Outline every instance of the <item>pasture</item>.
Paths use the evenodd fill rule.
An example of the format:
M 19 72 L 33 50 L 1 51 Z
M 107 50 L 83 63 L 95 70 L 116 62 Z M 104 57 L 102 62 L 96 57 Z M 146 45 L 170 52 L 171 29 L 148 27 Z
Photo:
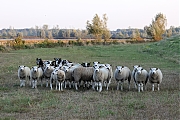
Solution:
M 0 53 L 0 120 L 9 119 L 15 120 L 16 119 L 113 119 L 167 119 L 177 120 L 180 119 L 179 102 L 179 74 L 180 70 L 179 65 L 179 37 L 161 41 L 157 43 L 124 44 L 102 46 L 104 45 L 88 46 L 77 46 L 65 47 L 45 48 L 27 49 L 12 51 L 5 53 Z M 131 79 L 131 88 L 129 92 L 127 80 L 125 83 L 123 91 L 116 91 L 116 82 L 113 77 L 112 82 L 108 91 L 104 87 L 101 93 L 100 93 L 91 89 L 82 88 L 77 91 L 73 88 L 68 88 L 61 92 L 54 90 L 50 90 L 50 87 L 46 88 L 45 85 L 45 80 L 42 88 L 38 82 L 38 89 L 33 89 L 27 84 L 25 87 L 19 88 L 19 81 L 17 75 L 18 65 L 25 65 L 31 67 L 36 65 L 36 58 L 41 58 L 47 60 L 53 60 L 54 57 L 71 60 L 70 61 L 79 63 L 86 62 L 91 62 L 98 61 L 102 63 L 108 63 L 112 65 L 114 73 L 116 65 L 123 65 L 128 67 L 132 70 L 134 65 L 142 65 L 148 72 L 150 67 L 156 67 L 160 68 L 163 74 L 163 80 L 160 86 L 160 91 L 157 91 L 156 86 L 154 92 L 151 91 L 151 85 L 148 81 L 146 91 L 139 93 L 137 91 L 134 87 L 134 81 Z

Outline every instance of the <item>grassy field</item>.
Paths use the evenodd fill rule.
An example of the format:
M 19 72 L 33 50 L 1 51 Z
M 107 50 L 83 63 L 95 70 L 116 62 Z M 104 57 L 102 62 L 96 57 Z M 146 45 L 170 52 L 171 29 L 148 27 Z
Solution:
M 176 120 L 180 119 L 179 102 L 180 101 L 179 96 L 179 74 L 180 70 L 179 61 L 180 54 L 179 45 L 179 37 L 172 38 L 155 43 L 127 44 L 114 45 L 102 46 L 103 45 L 95 46 L 78 46 L 66 47 L 44 48 L 28 49 L 13 51 L 6 53 L 0 53 L 0 120 L 17 119 L 84 119 L 137 119 L 165 119 Z M 113 67 L 113 71 L 115 70 L 115 66 L 120 65 L 128 66 L 132 71 L 133 65 L 140 65 L 149 71 L 149 67 L 159 67 L 162 71 L 164 76 L 162 84 L 160 86 L 160 91 L 155 90 L 153 93 L 151 90 L 151 84 L 147 83 L 147 91 L 139 93 L 137 91 L 134 87 L 133 81 L 131 81 L 131 89 L 129 92 L 127 81 L 124 85 L 124 91 L 116 91 L 116 83 L 113 78 L 109 91 L 104 90 L 100 93 L 89 89 L 81 89 L 77 91 L 74 89 L 66 89 L 62 92 L 50 89 L 45 87 L 45 81 L 43 87 L 38 85 L 38 89 L 33 89 L 27 85 L 26 87 L 20 88 L 19 85 L 19 81 L 17 75 L 18 65 L 25 65 L 30 67 L 36 65 L 35 58 L 39 58 L 51 60 L 55 57 L 59 57 L 63 59 L 67 59 L 71 61 L 80 63 L 83 62 L 88 62 L 99 61 L 102 63 L 110 63 Z

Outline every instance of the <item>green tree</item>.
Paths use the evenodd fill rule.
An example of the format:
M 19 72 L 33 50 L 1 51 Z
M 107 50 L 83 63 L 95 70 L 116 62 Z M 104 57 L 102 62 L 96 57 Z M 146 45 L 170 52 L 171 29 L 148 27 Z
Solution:
M 156 15 L 154 20 L 152 20 L 152 24 L 149 25 L 151 26 L 145 26 L 144 28 L 148 35 L 152 37 L 153 39 L 157 41 L 162 39 L 162 35 L 165 33 L 166 29 L 165 28 L 167 23 L 167 19 L 166 19 L 165 15 L 164 15 L 161 13 L 160 13 Z
M 103 23 L 99 16 L 96 14 L 95 15 L 93 19 L 91 24 L 89 20 L 88 19 L 86 28 L 89 34 L 93 34 L 97 40 L 101 40 L 103 32 Z

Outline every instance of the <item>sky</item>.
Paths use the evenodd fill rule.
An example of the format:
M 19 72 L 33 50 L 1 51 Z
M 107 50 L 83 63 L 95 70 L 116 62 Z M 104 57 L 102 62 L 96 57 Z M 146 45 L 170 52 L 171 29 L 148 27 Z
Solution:
M 6 29 L 11 27 L 15 29 L 31 28 L 37 26 L 41 27 L 44 25 L 48 25 L 50 29 L 58 25 L 60 29 L 86 29 L 86 24 L 87 20 L 91 21 L 96 13 L 101 19 L 104 13 L 108 16 L 107 26 L 110 30 L 123 29 L 134 28 L 143 29 L 147 25 L 151 24 L 153 19 L 154 19 L 157 13 L 162 13 L 166 16 L 167 22 L 167 29 L 171 26 L 175 26 L 176 27 L 180 26 L 180 0 L 0 0 L 1 5 L 0 10 L 0 29 Z

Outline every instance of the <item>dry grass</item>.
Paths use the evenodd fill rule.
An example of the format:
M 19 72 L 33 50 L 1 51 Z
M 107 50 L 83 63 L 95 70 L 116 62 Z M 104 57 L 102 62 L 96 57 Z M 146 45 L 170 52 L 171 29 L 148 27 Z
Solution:
M 139 119 L 170 119 L 177 120 L 180 118 L 179 113 L 179 71 L 178 64 L 163 58 L 156 58 L 158 56 L 142 52 L 144 44 L 135 44 L 133 45 L 92 46 L 74 47 L 70 47 L 44 48 L 24 50 L 12 51 L 9 53 L 2 53 L 0 57 L 0 119 Z M 151 66 L 156 66 L 162 69 L 164 76 L 163 82 L 160 87 L 160 91 L 151 92 L 151 85 L 147 83 L 147 90 L 139 94 L 135 88 L 132 80 L 131 84 L 131 89 L 129 92 L 127 82 L 124 85 L 124 91 L 116 91 L 116 82 L 113 80 L 108 92 L 104 89 L 101 93 L 89 89 L 83 88 L 77 91 L 74 89 L 66 89 L 62 92 L 61 92 L 44 87 L 38 86 L 38 89 L 32 89 L 28 86 L 21 88 L 19 86 L 19 81 L 17 77 L 17 70 L 19 65 L 23 64 L 29 66 L 34 66 L 36 57 L 40 57 L 44 59 L 52 59 L 55 57 L 60 57 L 64 59 L 68 59 L 75 62 L 81 62 L 88 61 L 86 62 L 100 61 L 103 63 L 109 63 L 113 65 L 113 71 L 116 65 L 126 65 L 132 69 L 132 66 L 139 63 L 144 66 L 148 70 Z

